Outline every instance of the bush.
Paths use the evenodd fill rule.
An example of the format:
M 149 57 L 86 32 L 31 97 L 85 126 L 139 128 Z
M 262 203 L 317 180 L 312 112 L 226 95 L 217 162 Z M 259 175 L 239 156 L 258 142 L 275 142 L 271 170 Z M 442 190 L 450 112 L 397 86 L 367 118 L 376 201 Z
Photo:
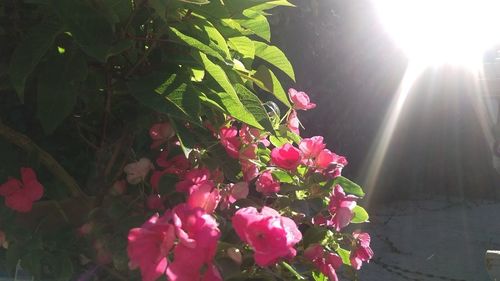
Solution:
M 352 277 L 373 255 L 368 234 L 350 230 L 348 224 L 368 222 L 368 213 L 356 202 L 365 195 L 360 187 L 340 174 L 347 160 L 327 149 L 321 137 L 301 138 L 297 111 L 315 108 L 306 93 L 291 89 L 286 93 L 281 83 L 285 79 L 295 80 L 292 66 L 282 51 L 270 43 L 269 10 L 278 6 L 293 6 L 285 0 L 152 0 L 148 1 L 104 0 L 35 0 L 13 1 L 3 0 L 0 31 L 2 43 L 0 113 L 0 149 L 3 161 L 0 165 L 0 237 L 2 269 L 14 275 L 20 266 L 39 280 L 163 279 L 176 280 L 286 280 L 294 279 L 337 280 L 337 271 Z

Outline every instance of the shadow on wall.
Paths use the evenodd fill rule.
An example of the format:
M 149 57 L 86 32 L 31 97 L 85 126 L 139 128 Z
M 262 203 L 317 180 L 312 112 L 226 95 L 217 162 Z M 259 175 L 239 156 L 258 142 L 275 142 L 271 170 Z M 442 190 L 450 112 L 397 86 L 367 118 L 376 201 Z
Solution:
M 296 88 L 305 90 L 318 105 L 316 110 L 305 112 L 300 116 L 306 130 L 302 132 L 302 136 L 324 135 L 328 143 L 336 152 L 347 156 L 350 163 L 344 173 L 363 183 L 366 172 L 361 169 L 368 160 L 368 154 L 383 123 L 383 119 L 407 66 L 407 60 L 393 44 L 377 21 L 370 1 L 333 0 L 329 1 L 312 0 L 308 1 L 294 1 L 298 9 L 281 9 L 272 18 L 273 42 L 283 48 L 295 67 L 297 79 Z M 418 81 L 411 93 L 399 121 L 375 189 L 371 192 L 375 201 L 385 201 L 397 199 L 430 198 L 436 195 L 465 198 L 495 198 L 500 187 L 500 175 L 492 168 L 490 149 L 483 136 L 477 116 L 472 105 L 472 97 L 475 93 L 474 81 L 463 73 L 444 68 L 437 71 L 427 71 Z

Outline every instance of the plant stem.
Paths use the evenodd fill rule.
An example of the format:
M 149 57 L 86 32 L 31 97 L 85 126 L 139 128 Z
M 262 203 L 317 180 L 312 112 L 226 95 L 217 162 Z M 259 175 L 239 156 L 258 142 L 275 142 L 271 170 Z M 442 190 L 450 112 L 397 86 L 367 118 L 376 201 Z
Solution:
M 295 276 L 297 280 L 307 280 L 302 276 L 290 265 L 284 261 L 282 261 L 281 264 L 282 265 Z

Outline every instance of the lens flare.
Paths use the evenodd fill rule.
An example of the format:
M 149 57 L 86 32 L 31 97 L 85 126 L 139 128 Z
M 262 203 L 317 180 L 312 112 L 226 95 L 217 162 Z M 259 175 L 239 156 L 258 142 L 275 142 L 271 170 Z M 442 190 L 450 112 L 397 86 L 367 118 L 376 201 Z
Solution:
M 496 0 L 373 0 L 376 9 L 380 19 L 386 30 L 396 43 L 406 53 L 410 60 L 416 60 L 430 64 L 440 64 L 444 63 L 459 64 L 467 64 L 480 61 L 484 51 L 499 42 L 500 36 L 498 29 L 500 25 L 500 18 L 497 14 L 500 10 L 500 1 Z

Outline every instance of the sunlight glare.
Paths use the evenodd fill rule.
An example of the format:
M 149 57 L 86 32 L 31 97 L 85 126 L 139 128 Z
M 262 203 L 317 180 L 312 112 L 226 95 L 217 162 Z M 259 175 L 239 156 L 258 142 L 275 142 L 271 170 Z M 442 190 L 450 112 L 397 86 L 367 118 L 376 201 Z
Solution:
M 455 64 L 467 64 L 474 63 L 480 60 L 485 50 L 498 43 L 500 36 L 498 29 L 500 25 L 500 0 L 373 0 L 379 17 L 386 30 L 400 48 L 404 51 L 411 61 L 419 61 L 428 65 L 433 65 L 446 63 Z

